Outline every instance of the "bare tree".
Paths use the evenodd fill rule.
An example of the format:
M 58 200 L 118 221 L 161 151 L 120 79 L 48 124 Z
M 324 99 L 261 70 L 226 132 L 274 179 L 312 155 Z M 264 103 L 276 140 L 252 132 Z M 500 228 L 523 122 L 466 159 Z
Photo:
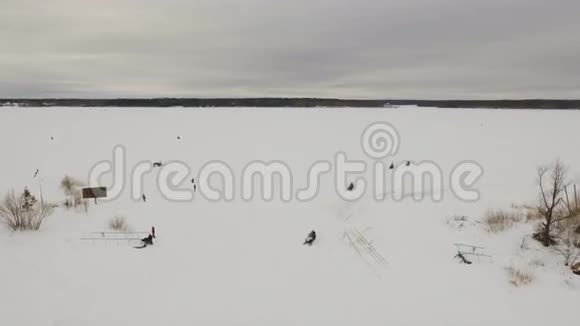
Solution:
M 567 177 L 567 170 L 560 160 L 556 160 L 551 166 L 538 168 L 538 184 L 540 192 L 540 199 L 537 209 L 543 221 L 538 231 L 534 234 L 534 238 L 547 247 L 558 243 L 552 235 L 552 226 L 560 222 L 578 215 L 580 211 L 576 205 L 572 205 L 567 198 L 567 188 L 568 184 Z
M 84 186 L 83 182 L 70 176 L 66 175 L 62 180 L 60 185 L 66 197 L 65 202 L 65 207 L 69 208 L 81 206 L 82 205 L 86 211 L 87 207 L 87 203 L 83 202 L 82 197 L 82 193 L 80 188 Z

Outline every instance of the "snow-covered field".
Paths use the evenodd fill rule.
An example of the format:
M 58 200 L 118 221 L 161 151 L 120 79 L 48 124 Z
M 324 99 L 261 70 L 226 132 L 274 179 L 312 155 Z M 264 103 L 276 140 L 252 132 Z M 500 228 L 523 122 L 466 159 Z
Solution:
M 332 159 L 341 151 L 351 159 L 375 163 L 361 148 L 361 133 L 373 122 L 388 122 L 397 129 L 401 141 L 398 153 L 384 162 L 431 161 L 439 166 L 444 175 L 443 200 L 374 200 L 370 194 L 352 203 L 337 196 L 332 175 L 322 175 L 319 194 L 310 201 L 282 201 L 278 195 L 270 203 L 258 198 L 244 202 L 237 193 L 233 202 L 211 202 L 197 193 L 193 201 L 177 202 L 166 199 L 156 187 L 157 169 L 144 177 L 146 202 L 131 200 L 128 187 L 118 199 L 90 206 L 88 213 L 57 208 L 37 232 L 11 233 L 6 227 L 0 227 L 0 325 L 141 325 L 265 325 L 430 325 L 434 326 L 467 325 L 576 325 L 579 319 L 580 279 L 563 266 L 561 257 L 529 240 L 525 249 L 520 248 L 523 237 L 532 233 L 533 225 L 523 223 L 504 233 L 490 235 L 479 222 L 488 209 L 509 208 L 513 204 L 534 204 L 538 196 L 535 181 L 537 166 L 559 158 L 571 167 L 572 178 L 580 169 L 580 140 L 577 129 L 580 117 L 579 111 L 450 110 L 409 108 L 389 109 L 160 109 L 4 108 L 0 110 L 1 172 L 1 193 L 27 186 L 38 196 L 41 184 L 44 200 L 59 203 L 65 199 L 59 183 L 66 174 L 87 181 L 91 167 L 102 160 L 111 160 L 116 144 L 125 147 L 127 170 L 144 160 L 185 162 L 193 170 L 184 187 L 206 163 L 219 160 L 228 164 L 236 174 L 250 161 L 282 161 L 292 169 L 294 188 L 304 187 L 312 162 Z M 106 231 L 109 220 L 117 214 L 126 217 L 132 231 L 146 231 L 153 225 L 158 231 L 154 246 L 137 251 L 129 241 L 81 241 L 92 232 Z M 448 178 L 456 165 L 464 161 L 477 162 L 485 171 L 475 185 L 481 196 L 477 201 L 465 202 L 451 193 Z M 361 258 L 344 237 L 345 230 L 356 226 L 388 262 L 383 265 Z M 454 242 L 483 246 L 490 257 L 470 265 L 458 264 Z M 509 266 L 525 270 L 535 278 L 528 286 L 515 287 L 509 283 Z M 312 247 L 301 245 L 309 230 L 315 229 L 319 237 Z M 469 217 L 462 229 L 447 223 L 455 215 Z

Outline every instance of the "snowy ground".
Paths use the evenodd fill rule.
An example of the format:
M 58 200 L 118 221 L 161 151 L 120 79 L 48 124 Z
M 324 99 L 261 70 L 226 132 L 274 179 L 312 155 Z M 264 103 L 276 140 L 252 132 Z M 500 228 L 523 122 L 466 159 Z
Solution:
M 145 177 L 146 203 L 132 201 L 126 192 L 117 200 L 90 207 L 88 214 L 58 208 L 38 232 L 12 233 L 0 227 L 0 325 L 209 325 L 434 325 L 574 325 L 579 321 L 580 280 L 562 265 L 561 258 L 530 241 L 526 250 L 520 249 L 521 239 L 532 232 L 533 225 L 523 224 L 499 235 L 488 234 L 478 222 L 488 209 L 508 208 L 513 204 L 529 204 L 536 200 L 535 167 L 559 158 L 573 168 L 580 167 L 580 140 L 577 136 L 579 111 L 454 110 L 403 108 L 386 110 L 368 109 L 139 109 L 5 108 L 0 110 L 0 134 L 2 154 L 1 192 L 28 186 L 37 194 L 40 178 L 45 201 L 62 202 L 64 196 L 58 185 L 65 174 L 86 180 L 91 167 L 99 161 L 111 159 L 114 145 L 123 145 L 127 151 L 127 167 L 144 160 L 183 161 L 195 172 L 212 159 L 226 162 L 238 172 L 247 162 L 280 160 L 291 166 L 296 186 L 304 185 L 310 164 L 318 160 L 332 160 L 337 151 L 346 153 L 348 158 L 373 162 L 361 149 L 361 132 L 372 122 L 386 121 L 398 129 L 401 143 L 394 161 L 434 161 L 447 175 L 459 161 L 472 160 L 483 166 L 484 174 L 476 185 L 482 198 L 475 202 L 465 202 L 452 195 L 446 183 L 443 201 L 386 200 L 378 202 L 367 196 L 354 203 L 341 200 L 334 191 L 333 179 L 322 176 L 319 196 L 307 202 L 256 199 L 252 201 L 212 202 L 198 196 L 191 202 L 168 202 L 155 187 L 155 172 Z M 114 215 L 126 216 L 133 231 L 146 231 L 153 224 L 159 236 L 153 247 L 137 250 L 126 242 L 81 241 L 88 233 L 105 230 Z M 388 262 L 384 267 L 366 264 L 343 238 L 344 229 L 356 225 Z M 493 259 L 467 266 L 454 260 L 456 241 L 484 246 Z M 517 288 L 509 284 L 508 266 L 526 270 L 535 277 L 531 284 Z M 453 215 L 468 215 L 470 223 L 459 230 L 446 223 Z M 301 244 L 309 230 L 316 229 L 320 237 L 311 248 Z M 39 178 L 32 178 L 38 168 Z

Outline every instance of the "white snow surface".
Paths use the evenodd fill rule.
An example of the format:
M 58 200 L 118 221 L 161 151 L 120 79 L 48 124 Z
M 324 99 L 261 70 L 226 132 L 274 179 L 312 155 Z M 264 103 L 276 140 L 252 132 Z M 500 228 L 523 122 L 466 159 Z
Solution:
M 429 325 L 433 326 L 470 325 L 575 325 L 579 323 L 580 279 L 563 266 L 561 257 L 531 240 L 521 249 L 522 238 L 531 234 L 535 225 L 523 223 L 504 233 L 489 234 L 479 222 L 488 209 L 509 208 L 513 204 L 533 204 L 538 196 L 535 181 L 537 166 L 559 158 L 570 166 L 573 179 L 580 164 L 579 111 L 478 110 L 409 108 L 387 109 L 115 108 L 1 108 L 0 112 L 1 170 L 1 193 L 27 186 L 38 196 L 38 177 L 41 181 L 44 200 L 59 203 L 65 198 L 58 185 L 65 174 L 86 180 L 90 168 L 99 161 L 111 159 L 114 145 L 123 145 L 127 151 L 127 167 L 144 160 L 181 161 L 190 165 L 193 176 L 206 163 L 215 159 L 226 162 L 239 172 L 250 161 L 283 161 L 293 169 L 295 188 L 304 186 L 310 165 L 317 160 L 330 160 L 341 150 L 350 158 L 374 162 L 361 151 L 361 133 L 370 122 L 387 121 L 397 128 L 402 143 L 393 161 L 435 161 L 447 175 L 458 162 L 473 160 L 485 169 L 476 186 L 481 196 L 477 202 L 460 201 L 446 188 L 442 202 L 428 200 L 376 201 L 369 196 L 355 202 L 344 201 L 335 193 L 332 175 L 322 176 L 319 196 L 308 202 L 256 199 L 244 202 L 237 193 L 233 202 L 211 202 L 197 195 L 192 202 L 171 202 L 155 188 L 156 172 L 145 176 L 146 203 L 131 200 L 127 191 L 117 200 L 91 205 L 87 213 L 57 208 L 37 232 L 12 232 L 0 225 L 0 326 L 28 325 L 93 326 L 112 325 L 248 325 L 257 326 L 312 325 Z M 154 245 L 137 251 L 127 242 L 81 241 L 88 233 L 106 230 L 108 222 L 115 215 L 125 216 L 132 231 L 146 231 L 154 224 L 158 234 Z M 342 237 L 347 226 L 357 226 L 389 263 L 382 268 L 370 268 Z M 485 246 L 492 259 L 464 266 L 454 259 L 456 242 Z M 517 288 L 509 283 L 508 267 L 517 267 L 534 275 L 533 283 Z M 452 227 L 446 222 L 455 214 L 469 217 L 464 228 Z M 312 247 L 301 245 L 309 230 L 315 229 L 319 237 Z M 32 178 L 37 168 L 40 176 Z

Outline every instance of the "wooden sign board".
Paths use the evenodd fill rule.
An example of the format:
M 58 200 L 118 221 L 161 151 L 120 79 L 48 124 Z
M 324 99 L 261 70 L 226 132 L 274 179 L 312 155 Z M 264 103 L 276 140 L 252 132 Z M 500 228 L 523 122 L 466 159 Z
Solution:
M 84 199 L 88 199 L 92 198 L 96 199 L 99 198 L 103 198 L 107 197 L 107 188 L 105 187 L 94 187 L 92 188 L 83 188 L 82 191 L 82 196 Z

